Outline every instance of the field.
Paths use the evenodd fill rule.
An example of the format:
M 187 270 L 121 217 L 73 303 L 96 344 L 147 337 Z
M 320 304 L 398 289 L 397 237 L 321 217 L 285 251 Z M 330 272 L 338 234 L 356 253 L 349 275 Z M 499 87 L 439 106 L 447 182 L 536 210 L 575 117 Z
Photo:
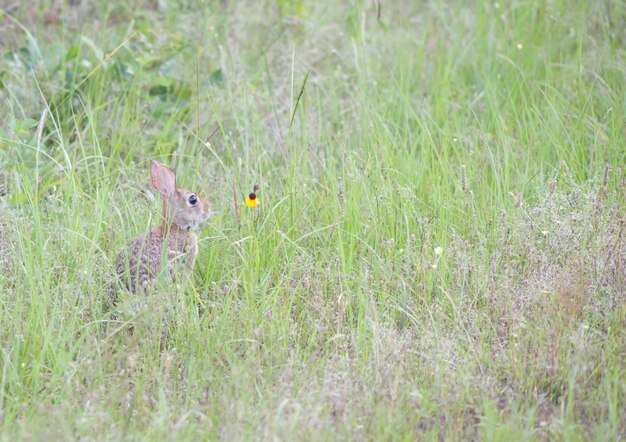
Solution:
M 626 438 L 626 6 L 620 0 L 402 1 L 34 0 L 30 2 L 0 0 L 0 432 L 3 440 L 619 440 Z M 197 232 L 202 242 L 191 282 L 158 286 L 143 297 L 121 292 L 112 311 L 103 306 L 118 253 L 132 237 L 160 223 L 160 199 L 148 180 L 150 158 L 172 165 L 182 186 L 210 199 L 214 212 Z M 260 206 L 249 208 L 243 200 L 257 184 Z

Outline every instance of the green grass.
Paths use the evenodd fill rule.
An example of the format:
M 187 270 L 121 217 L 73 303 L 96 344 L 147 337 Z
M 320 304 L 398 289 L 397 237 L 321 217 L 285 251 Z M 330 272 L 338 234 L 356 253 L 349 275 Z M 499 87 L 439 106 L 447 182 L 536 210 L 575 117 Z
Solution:
M 61 0 L 36 0 L 36 7 L 15 2 L 0 10 L 0 386 L 0 424 L 3 439 L 340 440 L 618 440 L 626 437 L 626 79 L 626 8 L 621 1 L 402 2 L 206 1 L 83 1 L 75 7 Z M 147 176 L 151 157 L 173 166 L 181 185 L 211 199 L 215 214 L 199 233 L 202 241 L 191 285 L 164 288 L 142 299 L 125 294 L 113 315 L 102 307 L 116 256 L 130 238 L 157 224 L 160 208 Z M 249 210 L 242 199 L 258 182 L 261 207 Z

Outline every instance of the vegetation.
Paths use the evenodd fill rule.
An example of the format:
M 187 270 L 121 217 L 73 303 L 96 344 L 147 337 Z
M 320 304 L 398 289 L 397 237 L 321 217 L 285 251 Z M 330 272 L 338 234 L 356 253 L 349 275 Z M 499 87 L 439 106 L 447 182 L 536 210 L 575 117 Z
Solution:
M 626 5 L 620 1 L 515 0 L 508 2 L 312 1 L 36 0 L 4 3 L 0 12 L 0 428 L 5 439 L 191 440 L 202 439 L 371 440 L 616 440 L 626 438 L 626 93 Z M 158 224 L 160 204 L 147 175 L 152 157 L 173 166 L 180 184 L 210 199 L 215 213 L 199 232 L 200 251 L 191 283 L 160 287 L 142 298 L 123 293 L 113 312 L 103 308 L 116 256 L 130 238 Z M 248 207 L 243 201 L 258 183 L 258 207 Z

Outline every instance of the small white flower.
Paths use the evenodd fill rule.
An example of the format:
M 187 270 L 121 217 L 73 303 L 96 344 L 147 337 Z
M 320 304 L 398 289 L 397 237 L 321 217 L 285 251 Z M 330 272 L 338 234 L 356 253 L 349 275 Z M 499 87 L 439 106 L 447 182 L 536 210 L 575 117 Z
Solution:
M 520 43 L 517 44 L 517 49 L 520 50 L 524 49 L 523 48 L 523 45 Z
M 442 255 L 443 251 L 443 248 L 439 246 L 434 249 L 434 251 L 435 255 L 439 256 Z

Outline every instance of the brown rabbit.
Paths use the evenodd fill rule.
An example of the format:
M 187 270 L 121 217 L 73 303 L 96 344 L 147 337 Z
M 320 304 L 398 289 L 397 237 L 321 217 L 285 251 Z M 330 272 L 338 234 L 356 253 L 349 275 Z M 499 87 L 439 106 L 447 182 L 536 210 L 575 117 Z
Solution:
M 172 169 L 151 159 L 150 166 L 150 176 L 153 187 L 161 193 L 163 201 L 162 220 L 161 225 L 132 239 L 118 257 L 116 264 L 116 273 L 123 285 L 133 293 L 137 293 L 158 277 L 162 269 L 162 256 L 167 258 L 165 270 L 173 280 L 182 276 L 181 270 L 190 273 L 193 269 L 198 250 L 197 237 L 192 231 L 201 223 L 208 219 L 210 212 L 210 204 L 192 192 L 176 187 L 175 175 Z M 107 303 L 110 307 L 115 301 L 115 292 L 113 284 L 107 295 Z M 166 240 L 167 246 L 163 248 Z

